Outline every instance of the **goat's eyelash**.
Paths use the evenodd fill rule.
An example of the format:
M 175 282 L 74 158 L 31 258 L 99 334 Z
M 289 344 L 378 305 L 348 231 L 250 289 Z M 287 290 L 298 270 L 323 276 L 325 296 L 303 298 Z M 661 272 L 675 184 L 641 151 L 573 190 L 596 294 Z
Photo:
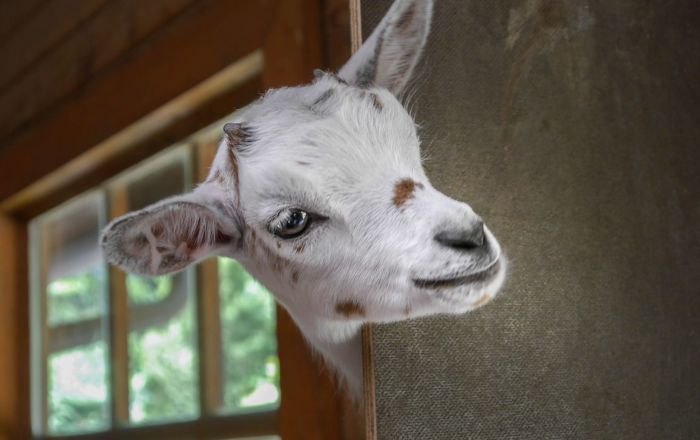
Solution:
M 307 235 L 311 229 L 315 227 L 321 220 L 327 220 L 327 217 L 323 217 L 298 208 L 288 208 L 281 211 L 268 223 L 267 228 L 269 232 L 278 237 L 285 240 L 294 239 Z
M 267 223 L 269 230 L 274 230 L 278 229 L 287 221 L 291 214 L 293 208 L 289 207 L 286 207 L 276 212 L 276 213 L 268 219 Z
M 273 215 L 268 218 L 266 223 L 270 229 L 278 228 L 286 222 L 291 215 L 292 211 L 296 209 L 306 212 L 313 221 L 324 221 L 329 219 L 329 217 L 319 214 L 311 210 L 298 206 L 287 206 L 280 209 Z

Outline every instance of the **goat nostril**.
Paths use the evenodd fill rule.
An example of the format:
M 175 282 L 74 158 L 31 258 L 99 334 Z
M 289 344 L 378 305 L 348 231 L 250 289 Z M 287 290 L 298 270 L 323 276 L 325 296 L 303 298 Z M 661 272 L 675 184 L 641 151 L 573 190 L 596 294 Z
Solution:
M 484 231 L 482 222 L 479 222 L 470 229 L 444 231 L 435 235 L 434 239 L 439 243 L 445 246 L 460 250 L 468 251 L 480 248 L 484 245 Z

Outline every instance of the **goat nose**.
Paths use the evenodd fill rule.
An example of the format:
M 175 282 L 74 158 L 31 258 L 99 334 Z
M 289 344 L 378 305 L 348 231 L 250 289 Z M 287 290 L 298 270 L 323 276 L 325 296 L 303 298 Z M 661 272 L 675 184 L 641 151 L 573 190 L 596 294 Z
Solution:
M 442 231 L 435 235 L 434 239 L 439 243 L 443 245 L 457 250 L 468 251 L 480 248 L 484 245 L 484 225 L 482 221 L 478 221 L 468 228 L 464 229 L 458 229 Z

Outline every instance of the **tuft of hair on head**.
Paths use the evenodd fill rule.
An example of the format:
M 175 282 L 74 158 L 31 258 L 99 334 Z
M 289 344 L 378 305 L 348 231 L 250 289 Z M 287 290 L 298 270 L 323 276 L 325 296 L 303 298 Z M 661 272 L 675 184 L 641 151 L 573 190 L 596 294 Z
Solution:
M 350 85 L 347 81 L 334 72 L 330 72 L 319 69 L 314 69 L 313 73 L 316 81 L 325 78 L 329 78 L 335 81 L 339 84 L 347 86 Z
M 224 124 L 223 130 L 228 144 L 233 147 L 245 144 L 250 143 L 252 136 L 252 128 L 244 122 L 231 122 Z

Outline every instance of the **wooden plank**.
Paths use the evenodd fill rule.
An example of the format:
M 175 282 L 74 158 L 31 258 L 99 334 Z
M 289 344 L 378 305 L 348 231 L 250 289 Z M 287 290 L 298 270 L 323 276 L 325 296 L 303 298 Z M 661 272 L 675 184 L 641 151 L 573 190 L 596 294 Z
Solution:
M 31 238 L 26 242 L 28 259 L 31 260 L 29 270 L 25 273 L 31 281 L 28 285 L 32 287 L 27 290 L 29 302 L 27 326 L 30 338 L 30 359 L 29 368 L 31 385 L 30 390 L 30 400 L 31 428 L 34 433 L 46 433 L 48 424 L 48 397 L 50 386 L 48 371 L 48 358 L 47 343 L 48 339 L 47 318 L 47 263 L 51 257 L 51 250 L 46 237 L 50 235 L 48 224 L 40 223 L 31 227 Z
M 322 440 L 343 438 L 341 426 L 341 404 L 336 385 L 332 380 L 329 373 L 313 355 L 311 350 L 290 316 L 282 307 L 277 307 L 277 327 L 278 351 L 280 362 L 281 402 L 279 410 L 279 435 L 285 440 Z
M 15 231 L 16 246 L 13 253 L 15 260 L 16 287 L 15 294 L 17 301 L 16 315 L 19 319 L 15 341 L 17 345 L 16 358 L 18 374 L 16 378 L 16 386 L 19 391 L 19 403 L 15 419 L 19 421 L 17 438 L 29 438 L 31 431 L 31 416 L 30 412 L 31 404 L 30 400 L 31 388 L 30 375 L 26 373 L 31 371 L 30 354 L 30 294 L 29 241 L 28 226 L 26 222 L 17 222 L 16 233 Z
M 57 1 L 47 2 L 30 15 L 28 20 L 14 32 L 0 41 L 0 58 L 7 61 L 0 64 L 0 93 L 19 80 L 18 76 L 26 73 L 34 62 L 40 59 L 44 59 L 50 55 L 48 51 L 54 49 L 58 43 L 87 20 L 101 7 L 105 4 L 106 0 L 73 0 L 68 8 L 64 2 Z
M 19 300 L 19 281 L 20 273 L 18 269 L 19 261 L 17 261 L 16 249 L 19 244 L 19 224 L 9 217 L 0 217 L 0 247 L 5 250 L 0 253 L 0 353 L 5 353 L 0 358 L 0 390 L 4 390 L 0 395 L 0 438 L 18 438 L 18 431 L 20 422 L 17 417 L 20 409 L 20 397 L 17 379 L 19 377 L 18 340 L 20 329 L 26 322 L 17 312 Z
M 353 54 L 361 47 L 363 39 L 362 33 L 361 10 L 361 0 L 349 0 L 350 16 L 351 44 L 351 50 Z
M 113 426 L 123 426 L 128 424 L 129 420 L 129 354 L 128 350 L 129 316 L 128 294 L 126 286 L 126 276 L 124 272 L 114 266 L 109 265 L 109 284 L 110 292 L 109 312 L 110 370 L 111 422 Z M 128 213 L 128 197 L 126 188 L 123 186 L 115 187 L 110 191 L 109 204 L 110 219 Z
M 265 87 L 277 87 L 298 85 L 309 81 L 313 77 L 312 73 L 314 68 L 323 67 L 323 60 L 320 17 L 321 11 L 319 0 L 279 0 L 273 13 L 271 29 L 266 37 L 264 46 L 266 62 L 266 68 L 263 78 Z
M 363 379 L 364 423 L 365 432 L 364 435 L 366 440 L 377 440 L 376 407 L 375 378 L 373 365 L 372 328 L 372 324 L 366 324 L 362 330 L 362 357 Z M 354 53 L 358 51 L 362 45 L 361 4 L 361 0 L 350 0 L 350 19 L 351 41 L 351 52 Z
M 223 401 L 222 353 L 221 325 L 220 320 L 220 305 L 218 287 L 218 272 L 217 261 L 215 258 L 206 260 L 197 266 L 197 287 L 198 313 L 197 317 L 198 331 L 198 339 L 200 398 L 200 413 L 206 415 L 213 415 L 220 411 Z
M 264 63 L 261 51 L 256 51 L 234 63 L 118 133 L 112 136 L 48 175 L 38 180 L 0 204 L 0 211 L 12 213 L 22 218 L 29 218 L 100 183 L 115 174 L 169 146 L 173 143 L 189 137 L 191 133 L 230 114 L 233 110 L 254 101 L 262 89 L 261 76 Z
M 349 59 L 351 52 L 351 38 L 349 8 L 349 0 L 323 0 L 323 32 L 324 64 L 329 68 L 337 71 Z
M 131 0 L 118 0 L 109 3 L 85 24 L 56 47 L 39 58 L 35 64 L 8 87 L 3 87 L 0 93 L 0 139 L 4 139 L 23 124 L 36 117 L 73 91 L 84 85 L 94 75 L 169 21 L 183 10 L 193 0 L 150 0 L 146 2 L 138 2 Z M 57 8 L 66 8 L 69 14 L 73 12 L 74 5 L 67 9 L 65 2 L 50 2 L 41 9 L 47 9 L 51 3 Z M 19 31 L 26 29 L 33 23 L 29 22 Z M 17 50 L 21 51 L 25 48 L 20 46 Z
M 178 20 L 150 41 L 147 50 L 138 51 L 110 70 L 109 74 L 95 79 L 88 90 L 74 96 L 42 123 L 14 139 L 0 154 L 0 173 L 5 184 L 0 189 L 0 201 L 95 145 L 172 99 L 261 45 L 268 26 L 269 2 L 228 1 L 210 1 L 199 5 L 186 19 Z
M 211 258 L 204 261 L 197 266 L 197 287 L 198 313 L 197 317 L 198 331 L 199 372 L 200 394 L 200 415 L 214 415 L 221 409 L 223 402 L 222 341 L 221 332 L 219 286 L 218 264 L 216 258 Z M 206 179 L 211 164 L 215 156 L 218 145 L 217 143 L 207 143 L 196 146 L 196 170 L 195 181 L 202 181 Z
M 365 436 L 366 440 L 377 440 L 376 410 L 376 403 L 375 380 L 373 364 L 373 353 L 371 324 L 366 324 L 362 330 L 363 382 L 363 391 L 365 418 Z
M 32 14 L 41 4 L 41 0 L 23 0 L 21 1 L 6 1 L 0 2 L 0 39 L 4 39 L 11 35 L 25 23 L 30 18 Z
M 198 440 L 252 439 L 259 437 L 276 435 L 275 427 L 277 420 L 276 410 L 263 412 L 215 417 L 206 417 L 192 421 L 174 421 L 164 424 L 120 427 L 104 432 L 45 437 L 35 437 L 34 440 L 125 440 L 181 439 Z

